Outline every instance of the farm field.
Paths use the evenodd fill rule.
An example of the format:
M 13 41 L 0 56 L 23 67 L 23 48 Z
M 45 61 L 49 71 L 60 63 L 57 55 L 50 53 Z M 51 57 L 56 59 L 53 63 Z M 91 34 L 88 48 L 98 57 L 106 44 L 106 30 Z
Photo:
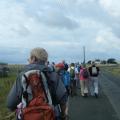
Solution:
M 12 119 L 12 118 L 14 115 L 14 113 L 12 113 L 7 109 L 6 104 L 6 100 L 8 93 L 14 82 L 17 76 L 18 72 L 22 69 L 23 65 L 10 65 L 8 66 L 10 70 L 8 74 L 8 77 L 0 77 L 0 120 L 7 120 L 11 119 L 9 120 L 14 120 L 14 118 Z
M 112 66 L 106 67 L 103 69 L 105 70 L 116 76 L 120 76 L 120 65 L 116 66 Z

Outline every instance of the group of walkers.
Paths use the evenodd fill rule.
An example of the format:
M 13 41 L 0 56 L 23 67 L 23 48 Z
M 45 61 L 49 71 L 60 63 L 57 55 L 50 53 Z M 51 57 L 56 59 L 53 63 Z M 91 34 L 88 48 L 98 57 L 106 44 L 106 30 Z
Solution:
M 83 65 L 82 64 L 80 70 L 79 74 L 79 78 L 78 79 L 80 83 L 81 95 L 81 96 L 85 97 L 92 96 L 96 96 L 94 97 L 98 98 L 98 92 L 99 88 L 98 90 L 99 84 L 98 79 L 99 71 L 100 73 L 99 67 L 96 66 L 94 62 L 93 62 L 91 66 L 88 67 L 88 68 Z
M 72 96 L 77 95 L 77 90 L 79 87 L 81 91 L 80 94 L 84 97 L 86 97 L 90 95 L 95 96 L 97 99 L 98 95 L 98 81 L 99 69 L 93 62 L 92 65 L 88 68 L 87 68 L 83 65 L 72 63 L 69 65 L 64 61 L 62 61 L 56 64 L 53 62 L 50 64 L 48 61 L 48 55 L 47 51 L 43 48 L 35 48 L 31 50 L 31 51 L 29 59 L 29 64 L 25 66 L 21 73 L 19 73 L 15 82 L 13 86 L 8 95 L 7 101 L 7 105 L 10 110 L 15 111 L 16 111 L 16 119 L 19 120 L 69 120 L 68 110 L 69 96 Z
M 51 69 L 52 70 L 56 71 L 61 74 L 60 75 L 65 86 L 67 86 L 66 88 L 68 92 L 71 96 L 77 95 L 77 89 L 79 88 L 81 89 L 80 93 L 81 91 L 81 96 L 85 97 L 90 96 L 96 96 L 94 97 L 98 98 L 98 88 L 99 84 L 98 80 L 98 76 L 100 72 L 98 65 L 97 67 L 94 61 L 93 63 L 92 61 L 91 66 L 86 67 L 84 64 L 75 63 L 71 63 L 69 66 L 65 61 L 63 61 L 57 64 L 52 64 L 55 62 L 51 62 L 53 63 L 48 65 Z

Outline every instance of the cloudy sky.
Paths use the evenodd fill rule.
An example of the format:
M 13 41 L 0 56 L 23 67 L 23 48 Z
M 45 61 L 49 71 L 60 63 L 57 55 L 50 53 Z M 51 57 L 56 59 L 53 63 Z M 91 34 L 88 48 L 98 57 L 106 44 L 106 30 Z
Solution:
M 120 59 L 120 0 L 0 0 L 0 61 L 4 62 L 13 63 L 26 63 L 30 50 L 35 47 L 44 47 L 48 51 L 49 55 L 49 61 L 61 61 L 63 58 L 67 61 L 83 62 L 83 46 L 87 47 L 86 48 L 86 60 L 99 58 L 100 59 L 106 59 L 112 57 L 117 58 L 115 59 Z

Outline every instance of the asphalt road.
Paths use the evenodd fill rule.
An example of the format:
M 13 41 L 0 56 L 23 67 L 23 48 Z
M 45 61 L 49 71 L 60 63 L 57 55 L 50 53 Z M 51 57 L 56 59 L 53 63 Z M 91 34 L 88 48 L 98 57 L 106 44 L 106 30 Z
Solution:
M 74 97 L 70 97 L 69 108 L 69 112 L 70 120 L 120 120 L 120 87 L 116 82 L 118 79 L 113 81 L 112 77 L 107 73 L 101 73 L 100 77 L 99 75 L 100 85 L 100 95 L 98 99 L 97 99 L 94 97 L 89 96 L 88 98 L 84 98 L 80 96 L 80 90 L 78 90 L 78 95 Z

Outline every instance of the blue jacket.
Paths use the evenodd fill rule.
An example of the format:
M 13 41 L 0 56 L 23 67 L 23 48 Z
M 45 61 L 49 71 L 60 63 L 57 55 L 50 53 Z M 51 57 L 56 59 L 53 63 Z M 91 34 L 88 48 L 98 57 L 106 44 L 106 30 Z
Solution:
M 70 76 L 69 72 L 65 71 L 63 75 L 63 82 L 65 86 L 70 86 Z

